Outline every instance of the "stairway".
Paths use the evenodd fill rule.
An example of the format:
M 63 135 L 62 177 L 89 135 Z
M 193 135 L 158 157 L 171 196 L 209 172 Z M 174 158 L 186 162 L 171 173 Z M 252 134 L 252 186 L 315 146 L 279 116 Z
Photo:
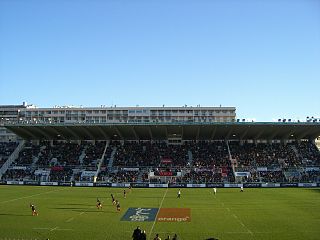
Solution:
M 94 179 L 96 179 L 99 174 L 101 167 L 102 164 L 104 160 L 107 148 L 108 148 L 110 142 L 108 141 L 107 141 L 102 155 L 100 159 L 98 159 L 98 163 L 97 170 L 94 176 Z
M 83 161 L 86 155 L 86 151 L 88 146 L 86 145 L 85 145 L 81 153 L 81 154 L 78 159 L 81 166 L 82 164 L 83 166 Z
M 231 163 L 232 170 L 235 178 L 236 178 L 235 171 L 236 173 L 236 169 L 235 169 L 238 165 L 236 158 L 232 158 L 231 150 L 230 149 L 229 144 L 228 142 L 230 141 L 226 141 L 227 149 L 228 149 L 229 159 Z
M 113 164 L 114 156 L 117 150 L 117 148 L 118 147 L 114 146 L 113 150 L 110 156 L 109 162 L 107 167 L 109 171 L 112 170 Z
M 193 164 L 193 158 L 192 151 L 190 150 L 188 150 L 188 165 L 191 167 Z
M 295 145 L 290 145 L 291 148 L 295 154 L 298 160 L 299 158 L 300 160 L 300 155 L 298 150 L 297 149 Z
M 25 140 L 22 140 L 14 151 L 9 157 L 7 160 L 0 169 L 0 179 L 1 179 L 3 174 L 5 174 L 5 173 L 9 167 L 19 156 L 19 154 L 24 147 L 25 143 Z

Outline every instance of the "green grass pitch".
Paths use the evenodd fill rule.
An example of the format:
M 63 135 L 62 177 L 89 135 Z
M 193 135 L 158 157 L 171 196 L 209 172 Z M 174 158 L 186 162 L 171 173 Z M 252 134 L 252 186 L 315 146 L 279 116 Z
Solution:
M 138 225 L 147 232 L 148 239 L 153 239 L 156 233 L 164 240 L 168 234 L 172 236 L 175 232 L 183 240 L 215 238 L 221 240 L 248 240 L 252 239 L 261 240 L 288 239 L 293 240 L 320 239 L 320 189 L 286 188 L 252 188 L 240 193 L 239 189 L 231 188 L 218 189 L 218 194 L 214 196 L 211 189 L 181 189 L 182 193 L 181 199 L 177 199 L 177 189 L 150 189 L 135 188 L 128 194 L 126 199 L 123 198 L 123 189 L 116 188 L 59 187 L 9 186 L 0 186 L 0 240 L 43 239 L 58 240 L 62 239 L 75 240 L 82 240 L 131 239 L 132 232 Z M 164 208 L 191 208 L 191 222 L 137 222 L 119 221 L 129 207 L 150 207 L 159 208 L 160 204 Z M 117 212 L 111 201 L 110 195 L 112 192 L 121 203 L 121 213 Z M 35 203 L 39 216 L 31 216 L 30 203 Z M 103 210 L 98 210 L 95 206 L 97 197 L 103 201 Z

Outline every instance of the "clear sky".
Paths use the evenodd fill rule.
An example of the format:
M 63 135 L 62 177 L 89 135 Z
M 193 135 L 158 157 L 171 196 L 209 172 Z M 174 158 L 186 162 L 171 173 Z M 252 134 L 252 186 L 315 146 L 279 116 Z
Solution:
M 314 0 L 133 0 L 55 0 L 49 1 L 37 0 L 0 0 L 0 104 L 21 104 L 23 100 L 43 108 L 57 105 L 72 105 L 95 106 L 105 105 L 130 106 L 181 106 L 186 104 L 192 106 L 236 106 L 238 118 L 254 118 L 258 121 L 271 121 L 278 118 L 299 118 L 303 120 L 308 116 L 320 117 L 320 0 Z

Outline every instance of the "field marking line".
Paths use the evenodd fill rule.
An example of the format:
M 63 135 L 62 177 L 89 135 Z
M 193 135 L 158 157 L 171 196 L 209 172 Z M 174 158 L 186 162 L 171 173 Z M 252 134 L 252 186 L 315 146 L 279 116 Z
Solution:
M 30 198 L 36 196 L 47 194 L 60 191 L 67 189 L 65 188 L 61 188 L 63 189 L 54 190 L 41 193 L 31 195 L 18 198 L 13 199 L 0 202 L 0 204 L 11 202 L 23 199 Z
M 70 222 L 74 220 L 74 217 L 72 217 L 67 220 L 66 221 L 66 222 Z
M 232 212 L 232 216 L 238 221 L 238 224 L 239 222 L 241 226 L 247 230 L 247 234 L 248 233 L 252 236 L 253 236 L 253 232 L 238 218 L 238 216 L 233 213 Z M 217 199 L 217 201 L 219 201 L 223 208 L 226 209 L 227 209 L 227 210 L 231 215 L 231 211 L 230 208 L 226 208 L 224 204 L 225 203 L 223 203 L 217 198 L 216 197 L 209 189 L 208 191 L 212 194 L 213 194 L 215 199 Z
M 164 200 L 167 194 L 169 188 L 167 188 L 163 197 L 160 203 L 159 209 L 157 213 L 154 221 L 151 228 L 149 235 L 150 239 L 152 238 L 152 232 L 154 227 L 157 220 L 158 215 L 162 206 Z
M 253 236 L 253 232 L 239 219 L 237 215 L 233 214 L 231 215 L 239 222 L 241 226 L 245 228 L 249 234 Z
M 55 228 L 51 228 L 50 231 L 51 232 L 59 228 L 57 227 L 53 227 Z
M 91 206 L 84 211 L 79 213 L 77 216 L 84 215 L 82 214 L 86 213 L 86 211 L 88 211 L 90 209 L 95 207 L 96 206 Z M 74 220 L 76 216 L 75 217 L 71 217 L 64 222 L 68 223 Z
M 50 232 L 55 231 L 74 231 L 74 229 L 69 229 L 61 228 L 57 226 L 58 227 L 52 228 L 32 228 L 35 230 L 49 230 Z

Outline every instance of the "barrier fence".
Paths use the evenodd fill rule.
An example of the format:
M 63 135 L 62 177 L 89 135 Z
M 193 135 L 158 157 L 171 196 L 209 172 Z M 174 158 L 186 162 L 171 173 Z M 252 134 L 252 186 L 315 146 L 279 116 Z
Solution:
M 131 183 L 120 183 L 98 182 L 54 182 L 32 181 L 5 181 L 0 181 L 0 185 L 21 185 L 44 186 L 64 186 L 87 187 L 116 187 L 120 188 L 129 187 L 130 185 L 134 188 L 212 188 L 216 187 L 217 188 L 238 188 L 242 187 L 247 188 L 267 188 L 290 187 L 320 187 L 320 182 L 316 183 L 317 182 L 309 183 L 294 183 L 296 182 L 288 183 L 206 183 L 200 184 L 178 183 L 159 184 L 149 183 L 139 183 L 135 182 Z

